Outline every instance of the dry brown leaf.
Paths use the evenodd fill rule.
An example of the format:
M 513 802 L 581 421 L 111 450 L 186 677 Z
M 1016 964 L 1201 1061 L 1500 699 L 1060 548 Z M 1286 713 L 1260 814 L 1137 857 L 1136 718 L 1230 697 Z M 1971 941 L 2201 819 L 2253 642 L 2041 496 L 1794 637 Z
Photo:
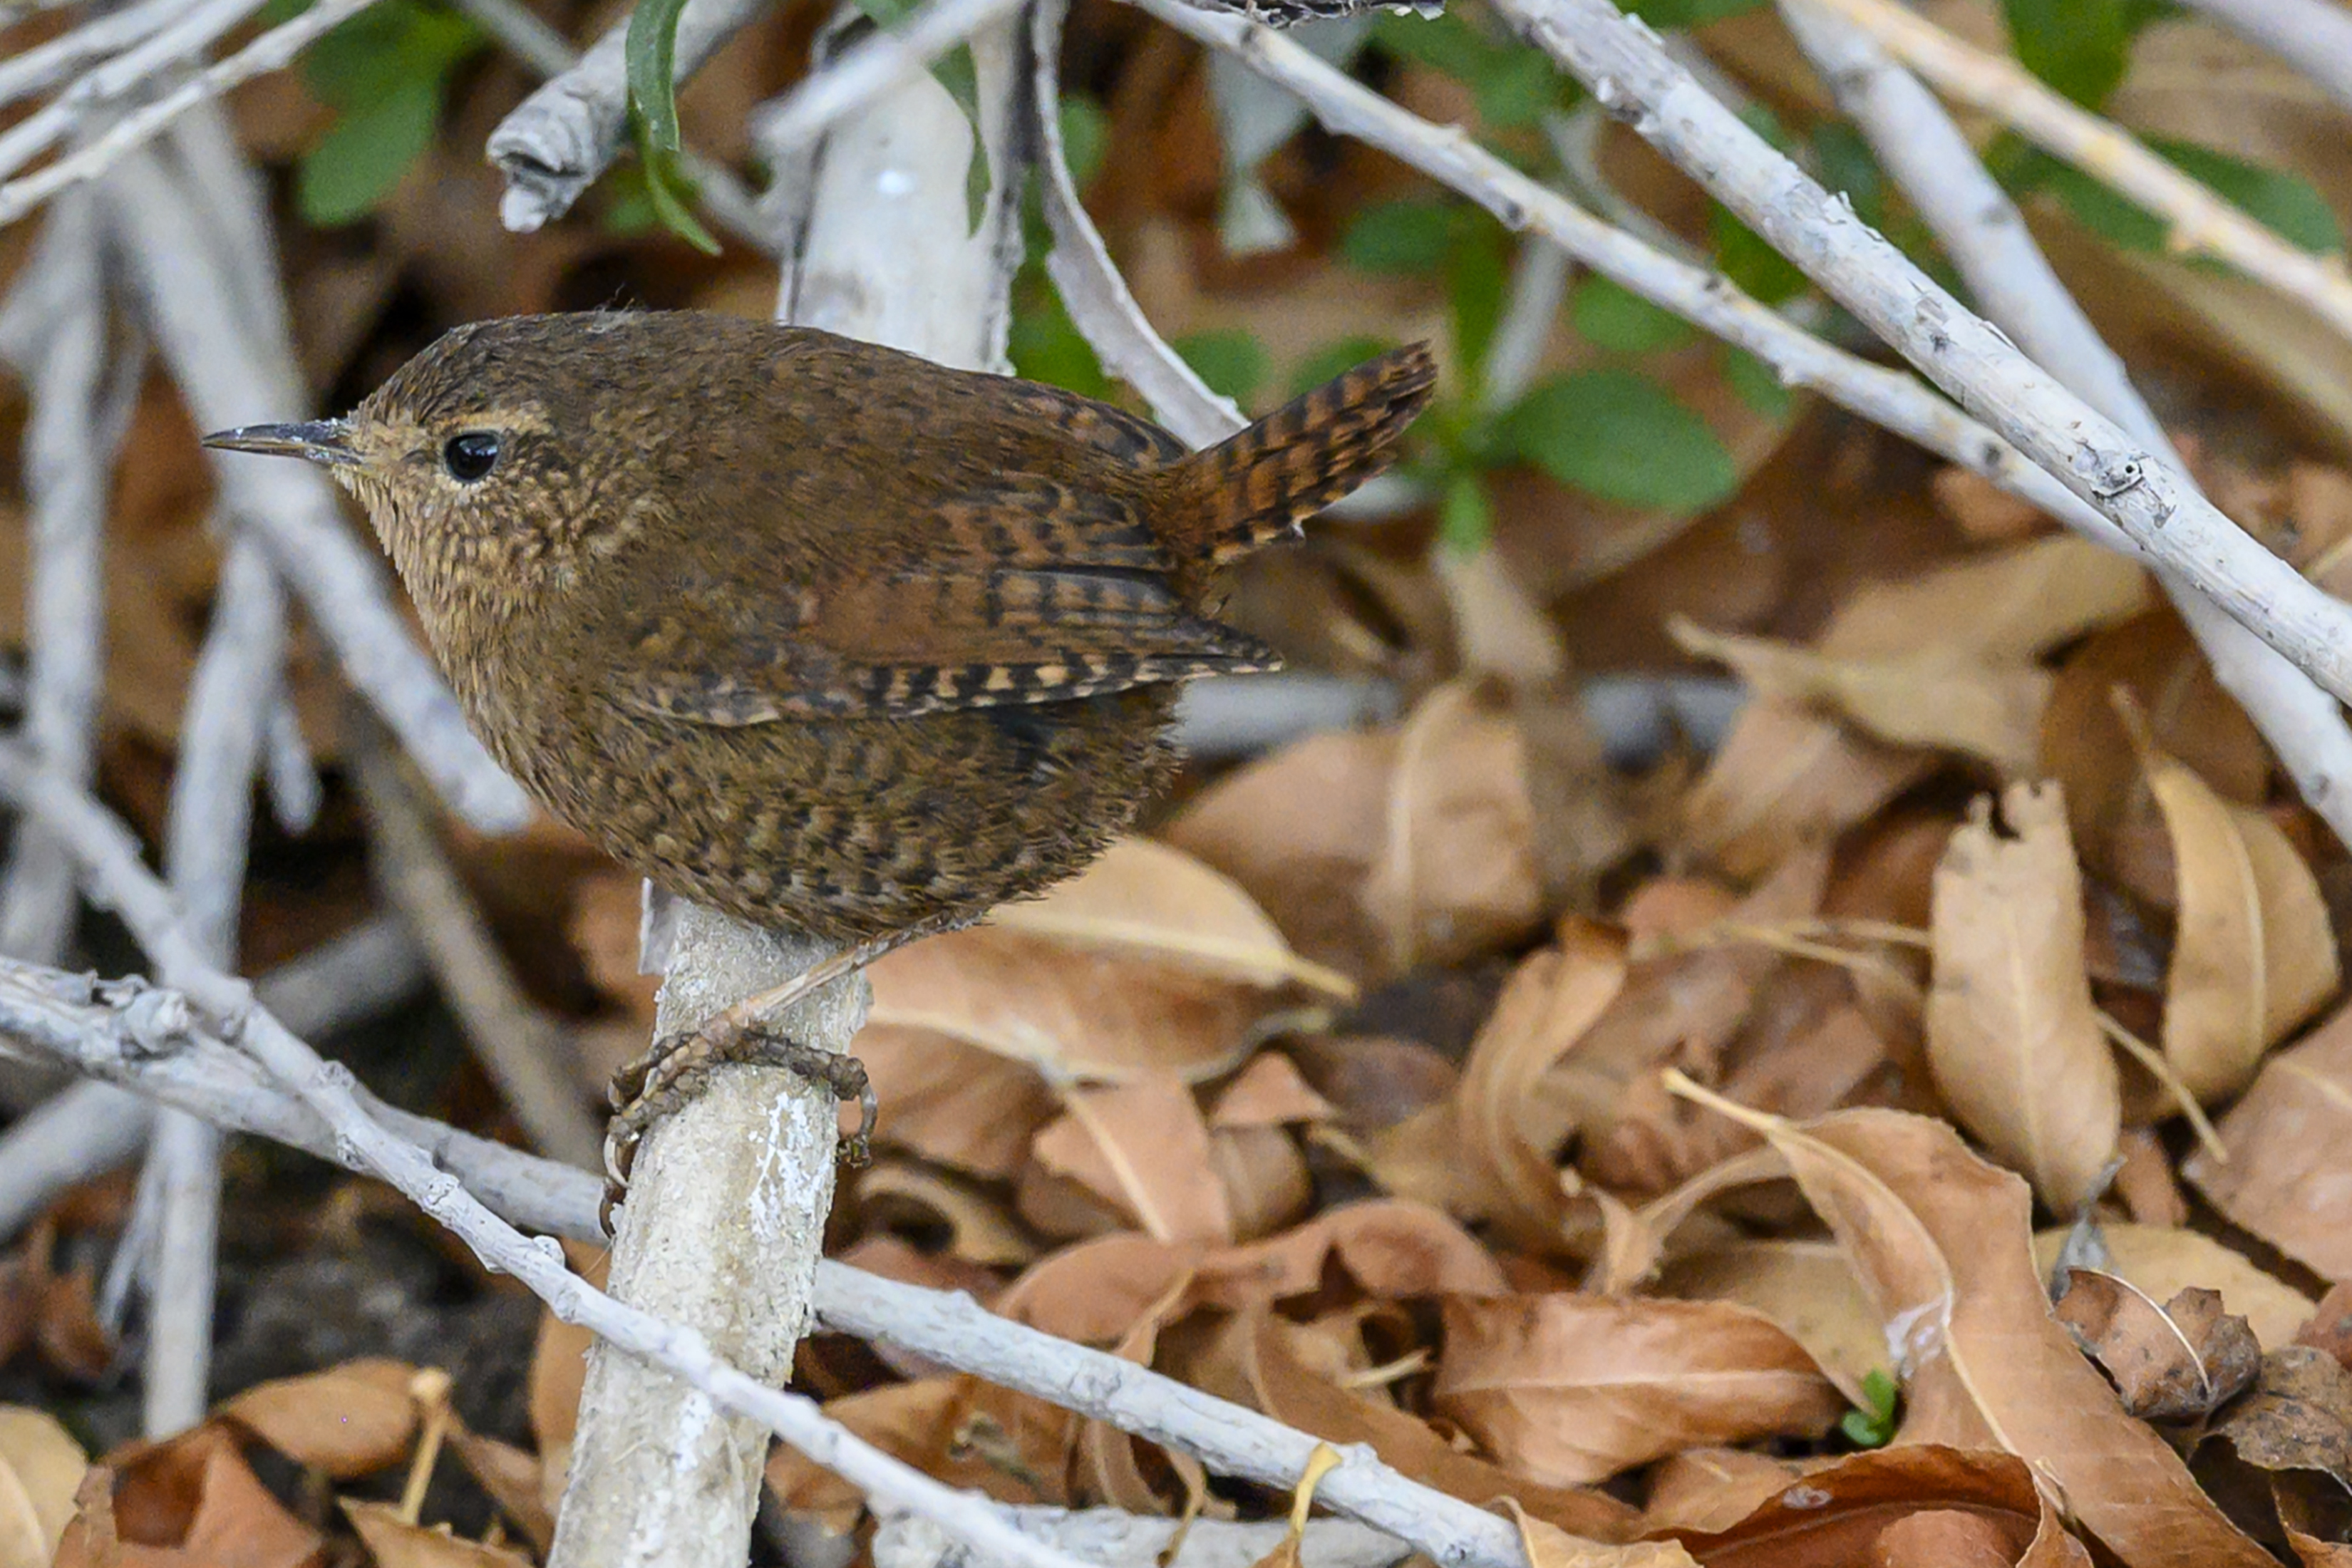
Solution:
M 1193 1082 L 1224 1072 L 1255 1043 L 1254 1025 L 1283 1005 L 1281 994 L 1222 980 L 1191 968 L 1118 952 L 1081 951 L 1060 940 L 983 925 L 916 942 L 884 957 L 866 971 L 875 990 L 868 1023 L 852 1047 L 865 1058 L 866 1033 L 878 1029 L 918 1031 L 971 1046 L 1062 1078 L 1117 1083 L 1144 1074 L 1173 1072 Z
M 1619 1542 L 1630 1535 L 1635 1518 L 1627 1507 L 1597 1493 L 1555 1488 L 1517 1477 L 1483 1459 L 1455 1450 L 1424 1422 L 1388 1405 L 1334 1385 L 1311 1371 L 1293 1346 L 1290 1327 L 1260 1306 L 1236 1316 L 1231 1328 L 1243 1394 L 1265 1414 L 1333 1444 L 1369 1443 L 1384 1461 L 1413 1479 L 1482 1507 L 1504 1497 L 1515 1498 L 1528 1511 L 1576 1536 Z
M 2328 911 L 2310 868 L 2270 817 L 2224 802 L 2192 769 L 2156 751 L 2135 709 L 2126 718 L 2149 784 L 2170 836 L 2177 886 L 2177 927 L 2168 979 L 2162 1047 L 2181 1081 L 2201 1103 L 2232 1098 L 2252 1081 L 2263 1054 L 2336 992 L 2340 976 Z
M 1209 1147 L 1210 1165 L 1223 1190 L 1237 1242 L 1270 1236 L 1298 1219 L 1311 1207 L 1315 1191 L 1307 1161 L 1297 1141 L 1281 1127 L 1212 1128 Z
M 877 1142 L 911 1151 L 929 1160 L 988 1180 L 1013 1178 L 1028 1164 L 1030 1144 L 1037 1131 L 1060 1113 L 1052 1089 L 1030 1066 L 928 1029 L 894 1027 L 869 1023 L 855 1037 L 853 1050 L 864 1064 L 879 1102 L 885 1107 Z
M 1763 876 L 1804 845 L 1825 842 L 1871 815 L 1931 770 L 1935 760 L 1926 753 L 1882 745 L 1798 705 L 1760 697 L 1745 704 L 1699 782 L 1679 803 L 1680 841 L 1690 854 L 1713 860 L 1736 878 Z
M 1554 1293 L 1445 1301 L 1445 1347 L 1432 1400 L 1509 1468 L 1552 1485 L 1589 1484 L 1687 1447 L 1738 1443 L 1773 1436 L 1818 1436 L 1835 1423 L 1847 1403 L 1798 1343 L 1763 1315 L 1732 1304 Z
M 2004 1568 L 2088 1568 L 2089 1555 L 2067 1535 L 2028 1467 L 2011 1455 L 1929 1445 L 1907 1445 L 1844 1457 L 1780 1483 L 1745 1517 L 1717 1531 L 1672 1531 L 1706 1568 L 1979 1568 L 1979 1563 Z M 1996 1556 L 1941 1558 L 1892 1555 L 1912 1550 L 1916 1531 L 1942 1545 L 1999 1542 Z M 1957 1515 L 1989 1530 L 1953 1531 L 1947 1523 L 1927 1530 L 1914 1521 L 1930 1518 L 1948 1522 Z
M 2283 1537 L 2282 1525 L 2325 1529 L 2329 1535 L 2341 1535 L 2352 1514 L 2352 1373 L 2323 1350 L 2294 1344 L 2263 1357 L 2256 1386 L 2224 1410 L 2199 1438 L 2189 1462 L 2210 1494 L 2223 1501 L 2250 1531 L 2275 1542 Z
M 887 1226 L 902 1216 L 943 1226 L 948 1233 L 947 1254 L 960 1260 L 992 1267 L 1019 1268 L 1033 1260 L 1038 1249 L 1019 1229 L 996 1196 L 955 1179 L 912 1163 L 885 1160 L 858 1173 L 855 1191 L 860 1213 Z
M 1562 924 L 1559 943 L 1530 955 L 1516 971 L 1470 1050 L 1454 1099 L 1452 1144 L 1465 1199 L 1475 1215 L 1493 1220 L 1522 1245 L 1537 1250 L 1560 1250 L 1572 1202 L 1562 1189 L 1557 1158 L 1566 1129 L 1542 1123 L 1533 1091 L 1538 1081 L 1576 1047 L 1622 992 L 1627 973 L 1623 944 L 1590 921 L 1573 921 Z
M 1759 696 L 1826 710 L 1887 744 L 1948 751 L 1982 761 L 2008 778 L 2029 773 L 2036 761 L 2042 710 L 2052 684 L 2052 676 L 2028 663 L 1994 664 L 1946 646 L 1899 658 L 1836 658 L 1765 638 L 1713 633 L 1678 617 L 1669 623 L 1669 632 L 1685 652 L 1725 664 Z
M 2242 1253 L 2194 1230 L 2130 1224 L 2103 1224 L 2099 1234 L 2108 1251 L 2110 1271 L 2156 1300 L 2168 1300 L 2185 1289 L 2202 1287 L 2218 1291 L 2228 1310 L 2246 1319 L 2261 1348 L 2267 1351 L 2294 1342 L 2298 1331 L 2313 1315 L 2313 1302 L 2300 1291 L 2256 1266 Z M 2033 1244 L 2037 1268 L 2046 1277 L 2054 1267 L 2069 1231 L 2054 1226 L 2036 1234 Z
M 1763 1314 L 1801 1345 L 1853 1405 L 1867 1407 L 1864 1380 L 1870 1373 L 1888 1371 L 1888 1352 L 1883 1326 L 1840 1247 L 1833 1243 L 1806 1240 L 1740 1240 L 1687 1255 L 1669 1264 L 1659 1276 L 1659 1293 L 1685 1300 L 1732 1302 Z
M 1578 1538 L 1546 1521 L 1530 1515 L 1512 1499 L 1504 1500 L 1517 1524 L 1529 1568 L 1698 1568 L 1687 1552 L 1677 1542 L 1639 1542 L 1613 1544 Z
M 1060 1503 L 1066 1496 L 1062 1480 L 1076 1422 L 1033 1400 L 988 1390 L 966 1378 L 941 1377 L 881 1386 L 826 1402 L 824 1413 L 869 1444 L 951 1486 L 980 1489 L 1001 1502 Z M 781 1443 L 773 1448 L 765 1469 L 766 1484 L 783 1509 L 815 1519 L 832 1535 L 846 1534 L 864 1514 L 865 1496 L 856 1487 Z M 1033 1411 L 1055 1417 L 1055 1430 L 1045 1431 L 1016 1418 L 1011 1430 L 992 1405 L 1013 1405 L 1017 1401 L 1024 1417 Z
M 1139 1076 L 1113 1088 L 1068 1089 L 1062 1098 L 1066 1114 L 1037 1135 L 1032 1155 L 1042 1171 L 1076 1182 L 1125 1215 L 1159 1241 L 1213 1244 L 1234 1240 L 1234 1220 L 1224 1189 L 1212 1163 L 1209 1132 L 1189 1087 L 1172 1074 Z
M 2142 1419 L 2179 1421 L 2204 1415 L 2253 1381 L 2262 1352 L 2244 1319 L 2222 1312 L 2220 1293 L 2195 1286 L 2182 1290 L 2163 1305 L 2117 1276 L 2079 1268 L 2071 1269 L 2053 1312 L 2113 1379 L 2126 1411 Z
M 1295 1123 L 1329 1121 L 1337 1115 L 1331 1104 L 1313 1090 L 1290 1058 L 1277 1051 L 1260 1052 L 1216 1096 L 1207 1119 L 1212 1129 L 1273 1128 Z
M 320 1568 L 327 1557 L 323 1537 L 287 1511 L 247 1468 L 227 1427 L 209 1422 L 163 1444 L 142 1446 L 113 1457 L 112 1523 L 121 1543 L 108 1552 L 105 1542 L 89 1562 L 129 1568 Z
M 541 1312 L 528 1380 L 528 1406 L 531 1431 L 542 1458 L 560 1484 L 576 1427 L 578 1408 L 584 1384 L 587 1354 L 595 1339 L 587 1328 L 565 1322 L 549 1311 Z M 600 1289 L 605 1285 L 611 1255 L 603 1249 L 573 1241 L 563 1243 L 568 1267 L 583 1279 Z
M 289 1457 L 337 1480 L 352 1479 L 387 1467 L 404 1458 L 417 1428 L 417 1404 L 410 1390 L 417 1369 L 403 1362 L 365 1357 L 318 1373 L 257 1384 L 228 1401 L 218 1412 Z
M 2145 571 L 2129 559 L 2070 535 L 2053 535 L 2010 549 L 1975 555 L 1894 581 L 1867 582 L 1844 599 L 1815 644 L 1822 654 L 1839 658 L 1876 658 L 1944 648 L 1997 665 L 2023 663 L 2095 629 L 2129 619 L 2156 603 Z
M 515 1447 L 457 1426 L 450 1432 L 448 1441 L 460 1461 L 498 1506 L 543 1556 L 553 1539 L 554 1517 L 546 1497 L 549 1479 L 540 1457 Z
M 1407 718 L 1398 740 L 1381 847 L 1361 890 L 1363 907 L 1385 939 L 1388 973 L 1459 962 L 1522 936 L 1543 917 L 1544 907 L 1533 846 L 1533 812 L 1528 788 L 1526 744 L 1515 719 L 1459 681 L 1431 691 Z
M 457 1538 L 446 1524 L 428 1527 L 404 1520 L 395 1507 L 379 1502 L 341 1498 L 340 1503 L 345 1516 L 372 1555 L 377 1568 L 530 1568 L 532 1558 L 514 1548 L 489 1545 Z
M 1801 1477 L 1801 1465 L 1750 1450 L 1695 1448 L 1672 1456 L 1651 1468 L 1643 1521 L 1644 1536 L 1664 1536 L 1678 1532 L 1706 1534 L 1729 1529 Z
M 1313 735 L 1222 779 L 1189 805 L 1165 830 L 1166 840 L 1236 881 L 1254 897 L 1300 954 L 1365 983 L 1388 975 L 1387 941 L 1360 903 L 1360 891 L 1385 839 L 1391 786 L 1399 744 L 1395 733 Z
M 2228 1218 L 2330 1280 L 2352 1279 L 2352 1006 L 2340 1010 L 2303 1041 L 2265 1059 L 2252 1087 L 2220 1123 L 2219 1133 L 2231 1156 L 2225 1164 L 2200 1149 L 2184 1165 L 2184 1174 Z
M 2075 1518 L 2134 1568 L 2265 1568 L 2270 1557 L 2226 1521 L 2154 1431 L 2123 1413 L 2112 1391 L 2053 1319 L 2031 1248 L 2031 1199 L 2021 1182 L 1972 1156 L 1948 1125 L 1900 1112 L 1849 1110 L 1801 1127 L 1709 1100 L 1754 1124 L 1781 1152 L 1817 1212 L 1832 1226 L 1878 1310 L 1906 1387 L 1903 1441 L 2005 1447 L 2055 1480 Z
M 1009 903 L 992 913 L 992 924 L 1088 951 L 1107 951 L 1191 969 L 1229 983 L 1271 990 L 1293 984 L 1341 1002 L 1352 999 L 1355 987 L 1344 975 L 1303 959 L 1288 946 L 1279 929 L 1240 884 L 1182 850 L 1145 838 L 1130 837 L 1117 841 L 1086 870 L 1036 900 Z
M 1936 1082 L 1960 1121 L 2004 1162 L 2027 1173 L 2043 1200 L 2061 1214 L 2072 1214 L 2095 1194 L 2116 1146 L 2121 1121 L 2120 1079 L 2094 1009 L 2084 969 L 2081 887 L 2059 790 L 2020 784 L 2004 793 L 2004 813 L 2015 837 L 1999 837 L 1990 820 L 1990 802 L 1979 797 L 1969 823 L 1953 834 L 1935 878 L 1933 984 L 1927 1006 L 1927 1052 Z
M 79 1443 L 53 1415 L 35 1408 L 0 1405 L 0 1568 L 47 1568 L 75 1511 L 75 1496 L 89 1462 Z

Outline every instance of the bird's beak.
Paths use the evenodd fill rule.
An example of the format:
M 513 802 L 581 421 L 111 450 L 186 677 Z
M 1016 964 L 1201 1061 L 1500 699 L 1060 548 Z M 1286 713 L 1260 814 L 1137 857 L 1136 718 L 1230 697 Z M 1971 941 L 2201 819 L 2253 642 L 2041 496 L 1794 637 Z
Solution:
M 355 464 L 362 460 L 348 446 L 348 426 L 342 420 L 332 419 L 299 423 L 250 426 L 211 434 L 201 438 L 205 447 L 267 455 L 293 456 L 329 465 Z

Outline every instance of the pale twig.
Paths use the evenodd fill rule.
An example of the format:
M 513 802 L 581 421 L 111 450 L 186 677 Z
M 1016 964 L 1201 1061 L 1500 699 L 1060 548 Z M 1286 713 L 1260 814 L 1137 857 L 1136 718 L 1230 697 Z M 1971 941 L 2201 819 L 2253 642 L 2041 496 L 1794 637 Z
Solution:
M 509 181 L 499 218 L 509 230 L 530 232 L 564 215 L 619 155 L 627 140 L 629 109 L 625 52 L 628 21 L 624 17 L 579 57 L 575 62 L 536 89 L 499 122 L 488 140 L 486 153 Z M 676 78 L 682 82 L 690 78 L 722 45 L 767 7 L 767 0 L 689 0 L 677 17 L 676 42 Z
M 1890 0 L 1813 0 L 1864 30 L 1943 91 L 2000 120 L 2047 152 L 2117 190 L 2166 224 L 2168 247 L 2179 255 L 2214 257 L 2307 307 L 2342 333 L 2352 338 L 2352 278 L 2340 258 L 2322 259 L 2290 244 L 2112 123 L 2077 106 L 2011 60 L 1967 44 Z
M 55 86 L 89 61 L 111 56 L 155 33 L 185 10 L 185 0 L 143 0 L 99 16 L 77 27 L 0 62 L 0 104 L 9 103 Z
M 1199 1458 L 1216 1472 L 1281 1488 L 1295 1483 L 1318 1439 L 1138 1364 L 988 1313 L 965 1295 L 924 1289 L 823 1259 L 817 1266 L 813 1305 L 826 1326 L 1048 1402 Z M 361 1149 L 215 1033 L 192 1022 L 187 998 L 128 982 L 109 984 L 31 965 L 0 960 L 0 1050 L 79 1071 L 358 1171 L 368 1169 Z M 599 1180 L 586 1173 L 383 1105 L 354 1088 L 350 1102 L 415 1151 L 414 1162 L 453 1177 L 513 1225 L 582 1240 L 598 1240 Z M 1500 1516 L 1407 1479 L 1361 1447 L 1351 1447 L 1316 1493 L 1332 1510 L 1406 1542 L 1445 1568 L 1527 1568 L 1515 1529 Z M 111 818 L 84 796 L 69 808 L 67 835 L 104 853 Z M 38 785 L 37 773 L 10 774 L 11 749 L 0 743 L 0 784 Z
M 11 1237 L 67 1189 L 130 1163 L 152 1134 L 153 1100 L 96 1079 L 84 1079 L 60 1091 L 0 1131 L 0 1239 Z M 422 956 L 402 921 L 377 916 L 263 976 L 256 984 L 257 994 L 270 1011 L 304 1037 L 326 1035 L 379 1018 L 413 999 L 428 979 Z M 182 1105 L 218 1124 L 237 1127 L 217 1106 L 200 1102 Z
M 565 1163 L 593 1170 L 599 1163 L 602 1136 L 564 1063 L 564 1033 L 520 991 L 499 955 L 494 938 L 374 724 L 362 720 L 349 759 L 371 822 L 371 868 L 379 893 L 407 920 L 476 1055 L 533 1145 Z
M 2032 359 L 2185 472 L 2159 422 L 2035 243 L 2021 215 L 1990 176 L 1942 106 L 1871 38 L 1798 0 L 1783 0 L 1788 23 L 1886 170 L 1957 266 L 1982 310 Z M 2352 844 L 2352 735 L 2336 701 L 2287 661 L 2171 573 L 2158 577 L 2205 652 L 2219 681 L 2239 700 L 2293 777 L 2305 798 L 2345 843 Z
M 28 677 L 23 732 L 61 775 L 87 779 L 101 712 L 105 605 L 103 524 L 114 458 L 128 427 L 145 355 L 137 343 L 110 344 L 102 230 L 94 197 L 64 203 L 54 214 L 0 316 L 0 343 L 28 383 L 31 406 L 24 435 L 23 475 L 29 505 L 30 558 L 25 590 Z M 19 831 L 0 895 L 0 952 L 49 963 L 62 955 L 73 931 L 77 904 L 71 869 L 60 848 L 36 831 Z
M 225 455 L 215 461 L 224 507 L 268 541 L 273 563 L 302 601 L 352 686 L 378 710 L 445 800 L 478 828 L 508 832 L 530 819 L 529 801 L 470 734 L 457 703 L 394 609 L 383 567 L 352 534 L 331 481 L 311 465 L 249 460 Z M 281 322 L 267 333 L 243 330 L 217 306 L 244 284 L 212 271 L 219 248 L 206 241 L 202 220 L 173 197 L 173 179 L 156 165 L 127 166 L 109 187 L 108 213 L 148 321 L 200 428 L 216 428 L 299 414 L 304 402 L 289 342 Z
M 714 1356 L 704 1335 L 614 1300 L 571 1273 L 556 1243 L 527 1239 L 438 1167 L 425 1150 L 373 1118 L 347 1068 L 323 1060 L 257 1001 L 249 985 L 208 962 L 169 889 L 145 868 L 131 830 L 87 795 L 41 773 L 16 745 L 0 742 L 0 795 L 37 816 L 72 849 L 92 900 L 119 912 L 171 990 L 99 986 L 13 963 L 0 964 L 0 1027 L 31 1039 L 55 1038 L 59 1027 L 54 1005 L 40 1017 L 39 994 L 110 1015 L 113 1049 L 131 1057 L 176 1051 L 196 1031 L 228 1037 L 322 1123 L 337 1153 L 353 1167 L 388 1182 L 468 1246 L 488 1268 L 519 1278 L 562 1321 L 590 1328 L 601 1340 L 659 1366 L 715 1403 L 757 1422 L 887 1506 L 934 1519 L 963 1542 L 1031 1568 L 1081 1568 L 1076 1560 L 1010 1528 L 984 1498 L 954 1490 L 865 1443 L 823 1415 L 814 1401 L 765 1385 Z
M 2152 560 L 2179 574 L 2294 662 L 2339 700 L 2352 696 L 2352 609 L 2316 588 L 2221 514 L 2163 460 L 2032 363 L 1822 187 L 1700 88 L 1666 56 L 1654 33 L 1602 0 L 1496 0 L 1503 14 L 1590 86 L 1597 97 L 1901 353 L 2131 538 Z
M 2331 0 L 2186 0 L 2187 5 L 2286 61 L 2323 89 L 2345 109 L 2352 111 L 2352 13 Z
M 1285 1521 L 1246 1522 L 1204 1518 L 1189 1521 L 1139 1515 L 1108 1507 L 1078 1510 L 1044 1507 L 1016 1507 L 1004 1510 L 1014 1528 L 1055 1544 L 1098 1568 L 1255 1568 L 1280 1547 L 1289 1531 Z M 1395 1538 L 1349 1521 L 1318 1518 L 1307 1523 L 1297 1559 L 1306 1568 L 1391 1568 L 1412 1551 Z M 886 1519 L 877 1525 L 871 1546 L 875 1568 L 997 1568 L 974 1560 L 926 1522 L 909 1516 Z
M 0 184 L 0 225 L 15 222 L 60 191 L 98 176 L 196 105 L 216 99 L 246 80 L 283 67 L 313 40 L 365 9 L 374 0 L 320 0 L 310 9 L 260 36 L 242 49 L 195 72 L 150 101 L 128 112 L 94 138 L 42 169 Z M 52 104 L 22 123 L 30 127 L 61 104 Z M 0 133 L 0 146 L 5 146 L 8 133 Z M 16 167 L 0 157 L 0 167 Z
M 1045 268 L 1071 318 L 1108 372 L 1137 390 L 1160 423 L 1195 448 L 1211 446 L 1239 430 L 1247 422 L 1233 401 L 1212 391 L 1153 329 L 1130 293 L 1080 200 L 1068 169 L 1060 130 L 1059 66 L 1062 22 L 1067 0 L 1039 0 L 1032 15 L 1032 56 L 1036 85 L 1029 99 L 1034 114 L 1041 202 L 1053 242 Z
M 1024 0 L 933 0 L 899 25 L 863 37 L 803 81 L 782 100 L 756 112 L 752 132 L 771 155 L 790 155 L 813 145 L 827 130 L 924 73 L 935 60 L 1018 8 Z

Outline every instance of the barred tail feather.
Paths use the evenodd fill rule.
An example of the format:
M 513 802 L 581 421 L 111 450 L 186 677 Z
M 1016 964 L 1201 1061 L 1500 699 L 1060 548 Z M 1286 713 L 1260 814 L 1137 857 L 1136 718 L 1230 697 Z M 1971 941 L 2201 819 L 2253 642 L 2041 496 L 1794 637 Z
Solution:
M 1433 393 L 1437 371 L 1427 343 L 1414 343 L 1375 357 L 1258 421 L 1219 445 L 1183 460 L 1178 469 L 1194 501 L 1178 510 L 1186 537 L 1180 541 L 1210 565 L 1221 565 L 1277 539 L 1297 535 L 1302 521 L 1353 491 L 1393 462 L 1397 440 Z

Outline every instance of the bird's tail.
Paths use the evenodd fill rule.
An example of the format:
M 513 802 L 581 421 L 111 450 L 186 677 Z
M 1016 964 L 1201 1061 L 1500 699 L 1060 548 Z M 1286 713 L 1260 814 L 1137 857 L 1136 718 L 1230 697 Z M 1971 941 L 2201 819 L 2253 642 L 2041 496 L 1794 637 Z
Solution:
M 1195 559 L 1219 566 L 1277 539 L 1298 535 L 1302 521 L 1349 494 L 1391 464 L 1401 434 L 1426 404 L 1434 388 L 1437 371 L 1427 343 L 1416 343 L 1381 353 L 1296 400 L 1213 447 L 1182 460 L 1176 471 L 1192 504 L 1171 509 Z

